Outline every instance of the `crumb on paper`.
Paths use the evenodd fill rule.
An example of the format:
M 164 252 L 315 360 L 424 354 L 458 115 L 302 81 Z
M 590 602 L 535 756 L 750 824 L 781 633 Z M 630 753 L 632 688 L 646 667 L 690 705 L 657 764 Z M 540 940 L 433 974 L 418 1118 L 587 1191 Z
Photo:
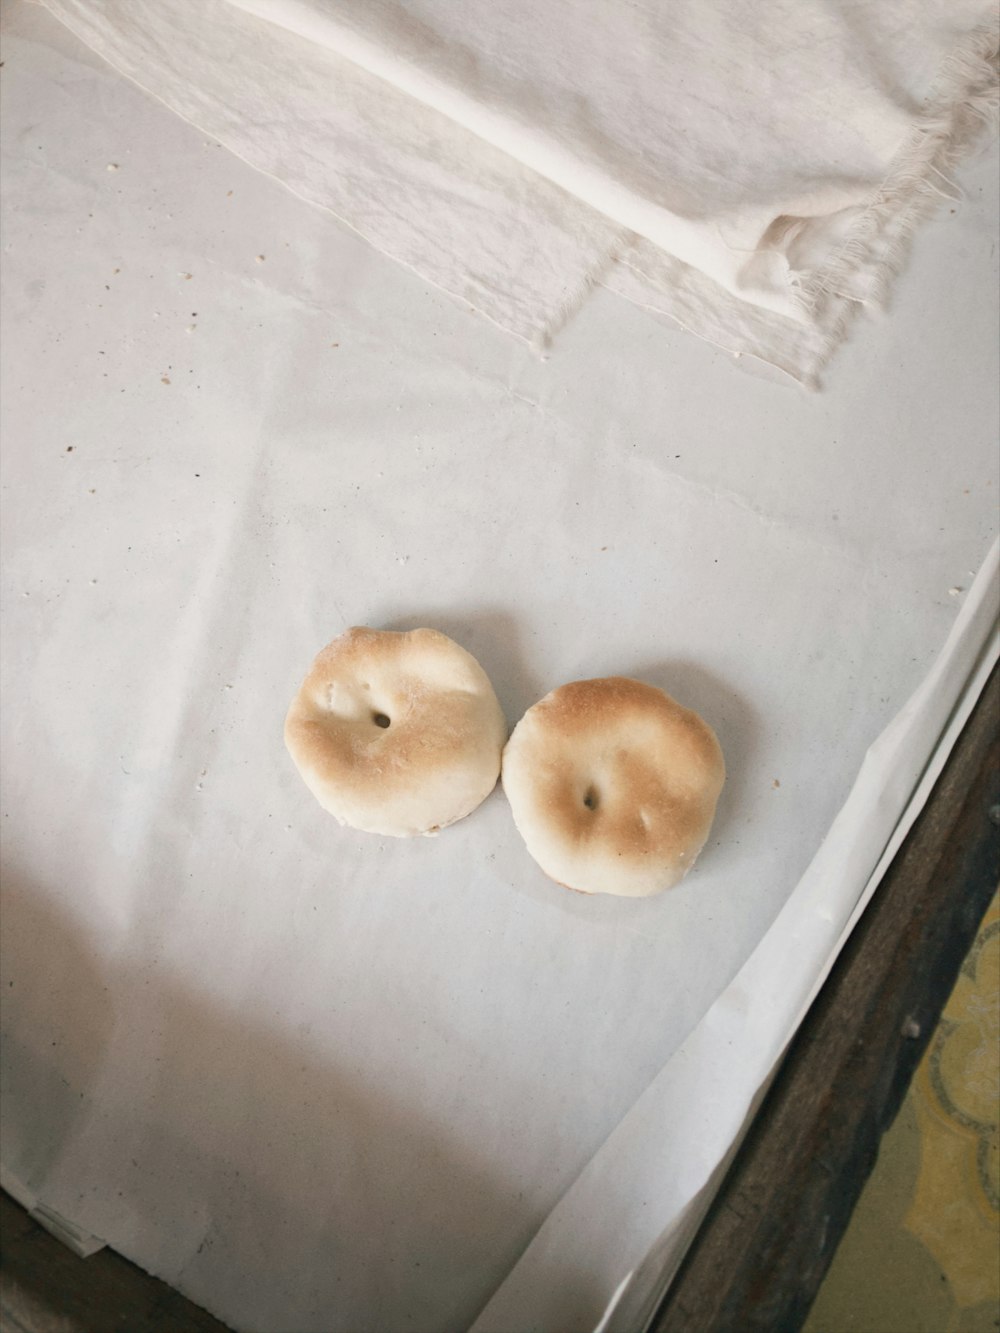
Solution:
M 110 172 L 115 172 L 119 170 L 119 164 L 112 162 L 107 164 L 106 170 Z
M 74 450 L 75 446 L 70 445 L 66 447 L 66 452 L 71 454 Z
M 949 596 L 957 597 L 962 594 L 963 589 L 958 586 L 954 586 L 948 589 Z
M 233 190 L 229 190 L 227 193 L 227 198 L 232 197 L 234 192 Z
M 179 272 L 178 275 L 184 280 L 190 280 L 193 278 L 193 274 L 189 272 Z
M 331 349 L 335 349 L 339 348 L 339 343 L 336 342 L 331 344 Z
M 772 788 L 776 789 L 780 788 L 781 784 L 779 779 L 775 778 L 772 783 Z
M 265 262 L 265 256 L 262 254 L 258 254 L 255 258 L 255 262 L 260 263 Z
M 608 546 L 605 545 L 600 548 L 600 551 L 604 552 L 608 550 Z

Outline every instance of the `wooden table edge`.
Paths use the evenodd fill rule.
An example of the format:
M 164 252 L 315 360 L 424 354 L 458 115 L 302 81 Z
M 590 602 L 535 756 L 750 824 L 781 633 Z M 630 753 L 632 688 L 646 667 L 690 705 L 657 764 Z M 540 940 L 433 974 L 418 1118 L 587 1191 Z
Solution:
M 994 669 L 929 798 L 796 1035 L 675 1278 L 647 1327 L 654 1333 L 792 1333 L 803 1324 L 877 1156 L 880 1139 L 892 1124 L 996 889 L 1000 863 L 1000 665 Z

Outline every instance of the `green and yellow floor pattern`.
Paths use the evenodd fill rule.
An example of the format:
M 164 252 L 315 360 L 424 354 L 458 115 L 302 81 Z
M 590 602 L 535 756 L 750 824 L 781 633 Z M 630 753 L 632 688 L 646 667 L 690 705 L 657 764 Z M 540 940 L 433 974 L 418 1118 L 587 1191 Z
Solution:
M 1000 1158 L 997 1139 L 1000 1116 L 1000 897 L 995 897 L 894 1125 L 882 1141 L 879 1157 L 802 1333 L 996 1333 L 1000 1328 Z

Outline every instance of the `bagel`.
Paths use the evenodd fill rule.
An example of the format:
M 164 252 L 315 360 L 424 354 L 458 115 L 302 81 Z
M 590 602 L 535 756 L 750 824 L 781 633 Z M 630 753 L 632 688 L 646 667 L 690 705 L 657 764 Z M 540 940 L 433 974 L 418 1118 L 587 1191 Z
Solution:
M 653 686 L 621 676 L 565 683 L 530 708 L 516 725 L 502 756 L 502 782 L 517 826 L 532 857 L 547 875 L 566 887 L 587 892 L 645 898 L 673 886 L 688 872 L 707 839 L 725 776 L 723 756 L 714 732 L 702 719 Z
M 496 785 L 507 724 L 491 684 L 479 663 L 463 648 L 440 632 L 425 627 L 402 633 L 355 627 L 338 637 L 319 653 L 289 709 L 284 726 L 285 744 L 304 782 L 323 807 L 343 824 L 364 831 L 400 837 L 434 833 L 466 816 L 480 804 Z

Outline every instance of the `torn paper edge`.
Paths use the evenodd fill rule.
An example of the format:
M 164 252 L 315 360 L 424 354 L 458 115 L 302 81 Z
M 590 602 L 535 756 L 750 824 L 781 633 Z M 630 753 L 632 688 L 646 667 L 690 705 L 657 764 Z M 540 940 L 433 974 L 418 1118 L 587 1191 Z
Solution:
M 0 1188 L 9 1195 L 36 1221 L 47 1231 L 81 1258 L 86 1258 L 106 1247 L 105 1241 L 78 1227 L 53 1209 L 40 1202 L 28 1186 L 0 1162 Z

